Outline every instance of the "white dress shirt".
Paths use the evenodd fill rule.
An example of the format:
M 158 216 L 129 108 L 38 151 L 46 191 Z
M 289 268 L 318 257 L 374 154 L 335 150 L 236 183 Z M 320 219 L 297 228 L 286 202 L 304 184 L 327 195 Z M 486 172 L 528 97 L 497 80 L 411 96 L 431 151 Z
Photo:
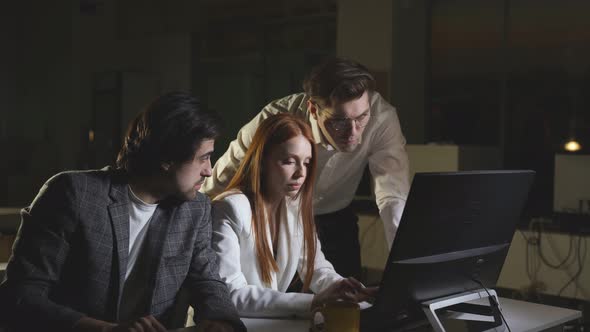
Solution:
M 367 163 L 372 176 L 375 198 L 384 226 L 387 243 L 391 246 L 404 208 L 409 189 L 409 167 L 404 138 L 395 109 L 376 92 L 370 92 L 369 97 L 371 114 L 360 143 L 353 152 L 340 152 L 334 149 L 321 134 L 317 121 L 312 117 L 307 107 L 308 96 L 303 93 L 291 95 L 274 101 L 262 109 L 262 111 L 240 130 L 235 140 L 231 142 L 229 148 L 214 166 L 211 177 L 207 178 L 201 190 L 211 196 L 221 193 L 234 175 L 241 162 L 257 128 L 263 119 L 280 112 L 290 112 L 303 118 L 310 124 L 318 150 L 318 173 L 314 194 L 314 208 L 317 215 L 338 211 L 348 206 L 353 199 Z
M 239 191 L 226 192 L 212 202 L 213 235 L 212 240 L 212 247 L 219 257 L 219 274 L 228 286 L 232 300 L 242 317 L 272 317 L 305 316 L 310 313 L 313 294 L 286 292 L 296 272 L 303 281 L 305 277 L 306 257 L 303 248 L 304 239 L 302 230 L 301 219 L 298 214 L 298 203 L 293 201 L 286 202 L 282 207 L 280 224 L 277 241 L 277 250 L 274 254 L 278 267 L 278 272 L 271 271 L 271 284 L 264 284 L 261 277 L 256 252 L 255 237 L 252 230 L 252 215 L 250 203 L 247 197 Z M 317 249 L 310 289 L 316 294 L 342 278 L 325 258 L 321 250 L 320 242 L 316 240 Z M 269 226 L 267 228 L 268 244 L 272 243 Z

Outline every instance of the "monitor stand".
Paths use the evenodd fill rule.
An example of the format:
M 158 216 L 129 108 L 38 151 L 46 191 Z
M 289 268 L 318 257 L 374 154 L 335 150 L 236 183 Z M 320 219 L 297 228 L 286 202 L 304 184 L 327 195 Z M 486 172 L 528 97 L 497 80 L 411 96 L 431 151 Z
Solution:
M 497 294 L 494 290 L 487 291 L 483 289 L 476 290 L 436 299 L 422 303 L 422 308 L 435 332 L 446 332 L 439 318 L 477 322 L 479 329 L 486 331 L 505 331 L 505 326 L 502 322 Z M 467 302 L 483 298 L 488 298 L 489 305 L 481 304 L 467 303 Z

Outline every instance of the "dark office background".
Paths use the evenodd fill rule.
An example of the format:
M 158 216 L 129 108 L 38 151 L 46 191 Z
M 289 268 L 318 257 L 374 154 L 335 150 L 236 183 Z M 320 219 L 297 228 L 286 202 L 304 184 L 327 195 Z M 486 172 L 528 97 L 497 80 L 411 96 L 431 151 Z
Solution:
M 225 135 L 217 144 L 218 154 L 224 151 L 237 130 L 269 101 L 299 91 L 304 74 L 325 56 L 344 53 L 338 33 L 352 34 L 373 20 L 364 13 L 350 13 L 351 1 L 272 1 L 268 0 L 146 1 L 84 0 L 52 2 L 36 0 L 24 3 L 14 1 L 3 4 L 0 31 L 2 38 L 0 89 L 0 206 L 24 206 L 30 202 L 45 179 L 62 170 L 101 167 L 112 162 L 127 122 L 144 104 L 164 90 L 187 89 L 200 96 L 205 106 L 220 113 L 225 120 Z M 528 210 L 530 214 L 550 214 L 553 206 L 553 159 L 568 138 L 575 136 L 587 154 L 590 141 L 590 2 L 582 0 L 398 0 L 385 5 L 383 11 L 394 11 L 389 25 L 383 25 L 389 42 L 359 43 L 365 55 L 387 57 L 385 67 L 367 63 L 378 79 L 378 88 L 397 108 L 409 144 L 450 143 L 465 146 L 493 146 L 501 149 L 503 168 L 530 168 L 539 172 Z M 367 40 L 379 40 L 379 33 L 372 33 Z M 346 2 L 348 14 L 338 11 Z

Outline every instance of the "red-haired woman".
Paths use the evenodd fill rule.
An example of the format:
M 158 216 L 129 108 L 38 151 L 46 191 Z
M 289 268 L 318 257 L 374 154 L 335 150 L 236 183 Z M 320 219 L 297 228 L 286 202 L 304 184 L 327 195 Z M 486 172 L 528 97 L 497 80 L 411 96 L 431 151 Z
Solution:
M 310 128 L 307 124 L 291 114 L 280 114 L 269 117 L 261 123 L 238 170 L 225 191 L 214 200 L 212 213 L 213 219 L 213 247 L 219 256 L 220 274 L 229 287 L 233 301 L 241 316 L 258 317 L 287 316 L 297 315 L 304 316 L 316 307 L 328 301 L 345 300 L 358 302 L 367 299 L 375 290 L 365 288 L 353 278 L 344 278 L 336 273 L 321 251 L 314 226 L 312 199 L 316 168 L 316 152 Z M 303 293 L 285 293 L 296 273 L 303 282 Z M 315 294 L 306 293 L 310 290 Z

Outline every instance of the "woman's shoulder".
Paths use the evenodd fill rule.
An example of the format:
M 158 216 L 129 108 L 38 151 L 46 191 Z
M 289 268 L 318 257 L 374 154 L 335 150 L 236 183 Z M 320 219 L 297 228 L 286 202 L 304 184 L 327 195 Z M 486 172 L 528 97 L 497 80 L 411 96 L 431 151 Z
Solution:
M 219 219 L 228 219 L 234 222 L 242 223 L 247 220 L 250 221 L 251 217 L 251 209 L 249 200 L 245 194 L 238 190 L 231 190 L 222 193 L 212 200 L 212 216 L 214 220 Z
M 233 189 L 223 192 L 215 197 L 212 202 L 213 204 L 221 202 L 229 204 L 238 204 L 249 203 L 247 196 L 240 190 L 238 189 Z

